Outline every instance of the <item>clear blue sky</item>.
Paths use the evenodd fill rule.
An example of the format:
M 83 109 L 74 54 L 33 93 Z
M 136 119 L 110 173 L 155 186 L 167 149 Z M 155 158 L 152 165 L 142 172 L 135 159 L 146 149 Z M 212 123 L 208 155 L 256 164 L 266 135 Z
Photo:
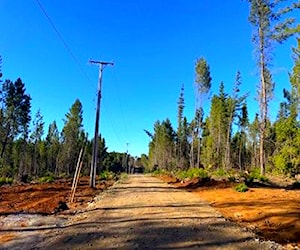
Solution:
M 147 153 L 149 140 L 142 129 L 153 130 L 154 121 L 170 118 L 176 130 L 177 124 L 177 102 L 182 82 L 185 86 L 185 114 L 190 122 L 194 112 L 194 66 L 197 58 L 204 56 L 210 65 L 213 82 L 212 92 L 217 93 L 220 81 L 224 81 L 226 91 L 230 93 L 237 69 L 241 71 L 243 83 L 242 92 L 251 92 L 248 101 L 251 120 L 258 111 L 255 99 L 257 79 L 251 39 L 252 30 L 248 20 L 249 5 L 244 1 L 236 0 L 225 1 L 193 0 L 155 0 L 151 1 L 139 0 L 109 0 L 105 1 L 93 0 L 83 1 L 39 0 L 80 64 L 80 69 L 56 34 L 37 4 L 36 0 L 0 0 L 1 21 L 0 26 L 0 54 L 3 60 L 2 66 L 3 78 L 14 80 L 20 76 L 25 83 L 28 92 L 32 98 L 32 117 L 40 109 L 45 121 L 45 133 L 47 133 L 49 123 L 55 119 L 61 131 L 63 124 L 63 119 L 77 97 L 81 100 L 84 110 L 84 128 L 92 137 L 94 128 L 96 91 L 98 78 L 98 67 L 88 64 L 88 59 L 115 61 L 115 66 L 106 68 L 104 72 L 100 130 L 110 151 L 126 152 L 126 143 L 129 143 L 129 153 L 136 155 Z M 282 89 L 289 86 L 287 74 L 292 68 L 291 49 L 296 43 L 296 39 L 291 39 L 275 51 L 272 71 L 277 84 L 275 95 L 270 111 L 270 117 L 275 119 L 279 103 L 282 99 Z

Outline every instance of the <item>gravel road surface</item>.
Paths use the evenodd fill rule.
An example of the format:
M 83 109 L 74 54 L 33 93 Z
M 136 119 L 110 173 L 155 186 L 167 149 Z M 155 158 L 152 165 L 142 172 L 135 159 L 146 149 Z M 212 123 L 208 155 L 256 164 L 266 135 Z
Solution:
M 89 204 L 87 209 L 74 215 L 62 216 L 47 216 L 39 219 L 38 223 L 23 227 L 0 227 L 0 237 L 6 238 L 0 249 L 134 249 L 281 249 L 281 246 L 273 242 L 259 240 L 253 233 L 249 232 L 233 223 L 225 220 L 218 212 L 197 196 L 167 184 L 156 178 L 144 175 L 131 175 L 125 180 L 118 182 L 99 196 L 95 197 L 94 203 Z M 48 225 L 47 220 L 52 221 Z

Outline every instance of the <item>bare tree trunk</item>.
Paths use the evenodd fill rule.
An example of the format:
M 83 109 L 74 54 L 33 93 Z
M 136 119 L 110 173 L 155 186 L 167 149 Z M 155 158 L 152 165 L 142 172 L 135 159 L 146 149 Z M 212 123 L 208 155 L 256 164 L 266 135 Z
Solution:
M 190 168 L 194 167 L 194 137 L 195 137 L 194 133 L 194 129 L 193 127 L 192 136 L 191 150 L 190 153 Z
M 265 75 L 265 66 L 266 68 L 265 61 L 264 40 L 264 35 L 262 30 L 260 26 L 259 28 L 260 46 L 260 73 L 261 83 L 260 104 L 260 119 L 261 117 L 260 126 L 260 157 L 259 155 L 260 161 L 260 166 L 261 174 L 264 175 L 265 173 L 265 154 L 264 150 L 265 146 L 264 147 L 265 137 L 266 128 L 267 108 L 267 89 Z
M 225 168 L 228 169 L 230 168 L 231 164 L 230 156 L 231 152 L 230 143 L 230 135 L 232 122 L 233 116 L 233 112 L 235 111 L 232 111 L 229 118 L 227 132 L 225 155 Z

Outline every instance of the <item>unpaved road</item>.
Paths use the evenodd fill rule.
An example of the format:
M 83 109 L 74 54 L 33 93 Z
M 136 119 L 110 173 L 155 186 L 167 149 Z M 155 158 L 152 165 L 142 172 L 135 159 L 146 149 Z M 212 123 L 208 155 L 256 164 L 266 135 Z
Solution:
M 256 239 L 255 235 L 226 220 L 214 209 L 194 194 L 180 190 L 153 177 L 141 175 L 132 175 L 127 179 L 117 183 L 108 190 L 96 198 L 94 202 L 84 211 L 65 218 L 51 216 L 45 217 L 45 221 L 40 221 L 30 227 L 16 228 L 0 228 L 0 238 L 5 239 L 2 243 L 1 249 L 148 249 L 249 249 L 281 249 L 280 245 L 270 242 L 266 242 Z M 46 223 L 51 218 L 51 225 Z M 57 223 L 52 221 L 57 219 Z

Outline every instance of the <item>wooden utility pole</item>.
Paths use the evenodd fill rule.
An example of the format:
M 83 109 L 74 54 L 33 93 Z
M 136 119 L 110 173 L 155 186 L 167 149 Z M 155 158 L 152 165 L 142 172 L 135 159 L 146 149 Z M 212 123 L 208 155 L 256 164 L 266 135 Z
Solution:
M 90 60 L 89 63 L 94 64 L 98 64 L 99 66 L 99 77 L 98 81 L 97 98 L 96 116 L 95 125 L 95 131 L 93 145 L 92 160 L 91 164 L 90 177 L 90 187 L 95 188 L 96 184 L 96 171 L 98 155 L 98 140 L 99 130 L 100 110 L 100 105 L 102 94 L 102 75 L 104 67 L 108 65 L 113 65 L 113 63 L 111 62 L 107 62 Z

